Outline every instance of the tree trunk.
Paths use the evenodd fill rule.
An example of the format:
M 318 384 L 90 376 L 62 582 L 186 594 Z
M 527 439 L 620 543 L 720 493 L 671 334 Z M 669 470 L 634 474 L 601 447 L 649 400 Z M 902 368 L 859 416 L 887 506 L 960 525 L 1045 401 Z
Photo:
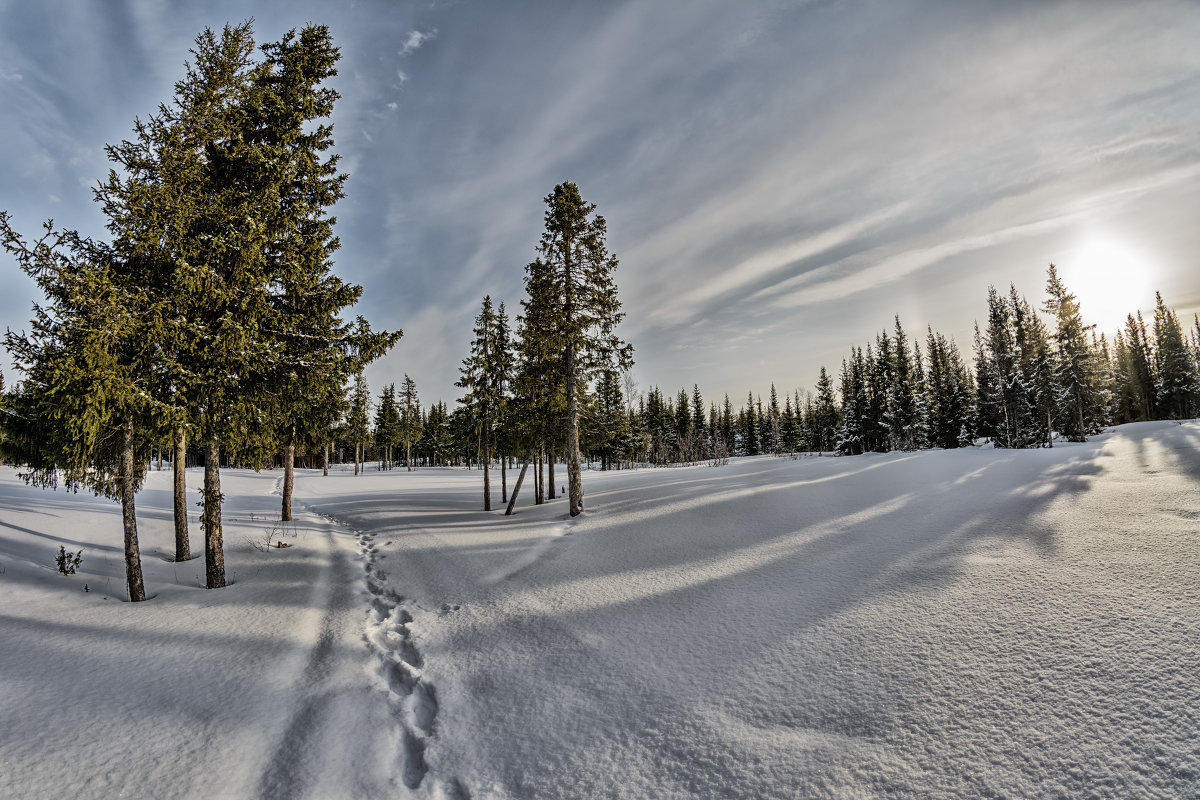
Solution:
M 209 442 L 206 448 L 203 499 L 203 525 L 205 537 L 206 587 L 210 589 L 225 587 L 226 583 L 223 556 L 223 546 L 221 522 L 221 507 L 222 497 L 220 487 L 219 460 L 219 443 L 215 440 Z
M 330 454 L 329 452 L 330 448 L 328 443 L 325 443 L 323 447 L 322 461 L 323 475 L 327 477 L 329 474 L 329 458 Z
M 556 498 L 555 481 L 555 455 L 552 450 L 547 452 L 548 476 L 548 499 L 552 500 Z
M 176 431 L 172 461 L 174 484 L 174 518 L 175 540 L 175 562 L 189 561 L 191 557 L 188 531 L 186 489 L 186 433 L 181 425 Z
M 508 499 L 506 476 L 506 469 L 508 457 L 505 455 L 500 458 L 502 489 L 502 503 L 507 503 Z
M 359 456 L 361 444 L 356 442 L 355 444 L 354 467 L 354 474 L 357 475 L 359 474 Z
M 566 371 L 567 461 L 569 504 L 569 513 L 573 518 L 583 511 L 583 494 L 579 447 L 578 410 L 575 371 L 575 356 L 574 343 L 568 338 L 565 355 L 565 367 Z
M 282 502 L 281 521 L 287 522 L 292 520 L 292 499 L 294 484 L 295 441 L 296 431 L 294 423 L 289 432 L 283 453 L 283 465 L 284 473 L 282 491 Z
M 406 445 L 406 470 L 410 472 L 412 471 L 411 456 L 411 444 L 409 441 Z
M 156 445 L 157 455 L 157 471 L 162 471 L 162 449 L 161 444 Z
M 533 457 L 532 450 L 525 458 L 522 464 L 522 467 L 507 506 L 505 513 L 506 516 L 512 514 L 521 487 L 529 464 Z
M 121 498 L 127 585 L 130 601 L 137 602 L 146 600 L 141 567 L 135 511 L 133 422 L 129 419 L 124 426 L 121 475 Z
M 490 446 L 489 437 L 485 436 L 483 442 L 482 462 L 484 483 L 484 511 L 491 511 L 490 480 L 489 472 L 490 450 Z
M 540 450 L 536 457 L 535 473 L 534 477 L 535 481 L 535 504 L 538 505 L 545 503 L 544 482 L 544 455 Z

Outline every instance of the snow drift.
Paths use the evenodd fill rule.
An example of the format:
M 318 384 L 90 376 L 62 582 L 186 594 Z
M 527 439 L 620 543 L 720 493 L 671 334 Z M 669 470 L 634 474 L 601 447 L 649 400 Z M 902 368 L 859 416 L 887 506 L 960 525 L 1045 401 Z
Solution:
M 154 473 L 138 499 L 149 604 L 120 602 L 119 508 L 100 499 L 25 488 L 6 467 L 0 483 L 0 796 L 24 798 L 75 796 L 234 797 L 870 797 L 1053 796 L 1183 797 L 1200 790 L 1200 422 L 1131 424 L 1088 443 L 1028 451 L 974 449 L 837 458 L 745 459 L 724 466 L 585 474 L 586 513 L 571 521 L 561 500 L 507 517 L 480 508 L 480 473 L 450 470 L 301 474 L 295 491 L 302 510 L 285 550 L 259 551 L 278 505 L 273 474 L 232 473 L 227 481 L 230 588 L 206 592 L 200 562 L 171 563 L 169 475 Z M 85 551 L 79 575 L 60 577 L 52 559 L 59 545 Z

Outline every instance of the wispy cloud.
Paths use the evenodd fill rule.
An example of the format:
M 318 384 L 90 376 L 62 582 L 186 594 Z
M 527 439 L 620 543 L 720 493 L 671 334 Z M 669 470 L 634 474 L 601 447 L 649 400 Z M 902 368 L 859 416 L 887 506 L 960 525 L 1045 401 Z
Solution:
M 427 31 L 423 31 L 415 29 L 409 31 L 398 52 L 400 56 L 405 56 L 419 49 L 425 44 L 436 37 L 438 29 L 434 28 Z
M 748 294 L 752 292 L 759 294 L 775 290 L 778 280 L 790 277 L 778 274 L 790 265 L 819 255 L 856 239 L 901 215 L 908 206 L 908 202 L 901 202 L 861 218 L 850 220 L 834 227 L 789 243 L 757 252 L 679 297 L 677 301 L 657 316 L 660 324 L 687 324 L 708 304 L 738 293 Z M 767 282 L 769 286 L 759 288 L 762 282 Z

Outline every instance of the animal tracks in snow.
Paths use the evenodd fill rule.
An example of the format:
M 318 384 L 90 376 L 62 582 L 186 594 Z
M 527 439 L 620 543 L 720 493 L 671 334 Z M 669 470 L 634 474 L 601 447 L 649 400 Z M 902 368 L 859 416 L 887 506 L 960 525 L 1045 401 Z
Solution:
M 376 564 L 382 558 L 374 541 L 374 534 L 359 532 L 358 537 L 359 551 L 364 560 L 364 586 L 369 605 L 365 639 L 379 661 L 378 671 L 386 686 L 393 715 L 401 730 L 401 745 L 398 764 L 402 782 L 410 789 L 418 789 L 430 771 L 425 755 L 428 742 L 435 732 L 438 704 L 435 687 L 423 676 L 424 659 L 413 637 L 413 616 L 405 605 L 405 598 L 389 587 L 386 574 Z M 470 795 L 458 779 L 454 777 L 445 786 L 448 796 L 466 798 Z

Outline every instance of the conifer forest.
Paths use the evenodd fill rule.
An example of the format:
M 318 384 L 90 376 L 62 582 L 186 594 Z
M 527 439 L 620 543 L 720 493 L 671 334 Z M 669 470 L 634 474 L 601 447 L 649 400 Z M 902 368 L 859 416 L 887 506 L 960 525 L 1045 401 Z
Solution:
M 473 243 L 512 228 L 525 232 L 524 257 L 476 243 L 465 268 L 435 262 L 397 269 L 390 252 L 440 235 L 404 208 L 354 194 L 378 147 L 368 122 L 397 114 L 409 135 L 472 91 L 491 51 L 450 24 L 387 28 L 391 5 L 365 3 L 380 31 L 308 22 L 264 40 L 254 19 L 204 28 L 175 60 L 173 90 L 133 117 L 86 188 L 104 234 L 69 216 L 31 228 L 22 208 L 0 208 L 1 270 L 19 271 L 37 294 L 30 318 L 7 325 L 0 389 L 0 637 L 0 796 L 345 798 L 1190 797 L 1200 786 L 1200 555 L 1200 325 L 1193 278 L 1176 276 L 1106 330 L 1060 258 L 1016 265 L 1010 282 L 989 272 L 955 303 L 975 324 L 916 318 L 900 299 L 876 320 L 805 288 L 852 285 L 852 266 L 905 297 L 940 291 L 920 269 L 961 256 L 955 287 L 990 252 L 1084 217 L 1084 200 L 1048 220 L 930 244 L 884 257 L 881 241 L 917 217 L 918 196 L 857 217 L 796 219 L 799 245 L 766 245 L 780 224 L 766 212 L 807 190 L 835 209 L 845 199 L 815 165 L 786 183 L 765 167 L 759 196 L 702 196 L 708 161 L 680 181 L 678 218 L 696 242 L 666 237 L 663 216 L 638 218 L 611 173 L 645 171 L 674 149 L 732 165 L 761 142 L 690 151 L 712 129 L 820 96 L 822 81 L 853 80 L 857 65 L 802 72 L 735 111 L 686 104 L 651 58 L 629 73 L 603 55 L 656 20 L 681 52 L 726 22 L 759 21 L 713 45 L 712 97 L 739 83 L 734 64 L 775 65 L 793 47 L 828 53 L 835 39 L 772 28 L 796 17 L 815 31 L 843 31 L 842 9 L 732 8 L 555 8 L 524 27 L 582 24 L 592 48 L 555 50 L 557 68 L 605 62 L 623 87 L 653 84 L 654 132 L 597 171 L 594 160 L 561 158 L 537 194 L 501 202 L 493 187 L 541 156 L 538 138 L 473 172 L 480 143 L 512 135 L 483 121 L 502 101 L 479 101 L 479 122 L 456 122 L 452 181 L 404 187 Z M 816 135 L 824 107 L 813 104 L 793 138 L 853 150 L 884 196 L 892 176 L 869 136 L 904 110 L 878 97 L 858 121 Z M 618 126 L 591 140 L 576 118 L 609 79 L 581 78 L 545 115 L 509 108 L 568 152 L 632 135 Z M 1135 96 L 1152 145 L 1109 140 L 1080 158 L 1142 158 L 1191 124 L 1169 102 L 1179 83 L 1161 82 Z M 452 92 L 366 106 L 367 60 L 353 50 L 386 30 L 391 90 L 401 99 L 419 65 L 454 75 Z M 925 48 L 951 63 L 945 87 L 968 78 L 1013 115 L 1043 113 L 1031 93 L 998 90 L 1025 61 L 983 70 L 949 38 Z M 750 256 L 702 236 L 748 208 L 764 244 Z M 1005 171 L 970 148 L 1004 119 L 943 88 L 979 119 L 957 145 L 994 175 Z M 840 356 L 808 373 L 828 313 L 853 327 Z M 380 264 L 363 264 L 342 242 L 380 220 Z M 652 274 L 651 259 L 727 259 L 724 271 Z M 1096 11 L 1106 38 L 1162 9 L 1150 3 L 1139 12 Z M 1192 56 L 1141 42 L 1128 74 Z M 0 92 L 43 80 L 25 62 L 0 60 Z M 1148 179 L 1104 194 L 1133 205 L 1170 181 Z M 555 82 L 541 62 L 506 78 L 527 88 Z M 757 303 L 732 337 L 724 303 Z M 529 9 L 480 9 L 497 30 Z M 903 22 L 875 8 L 871 42 Z M 729 341 L 742 336 L 771 355 L 755 364 Z M 786 347 L 756 335 L 797 319 Z M 959 12 L 1018 21 L 1051 10 Z M 1024 53 L 995 22 L 995 52 Z M 1183 37 L 1200 19 L 1174 6 Z M 455 299 L 423 310 L 431 286 Z M 379 308 L 406 308 L 403 330 Z M 459 22 L 463 8 L 421 12 Z M 436 378 L 428 361 L 455 354 Z M 1066 34 L 1068 53 L 1094 52 Z M 1058 144 L 1031 127 L 1038 148 Z

